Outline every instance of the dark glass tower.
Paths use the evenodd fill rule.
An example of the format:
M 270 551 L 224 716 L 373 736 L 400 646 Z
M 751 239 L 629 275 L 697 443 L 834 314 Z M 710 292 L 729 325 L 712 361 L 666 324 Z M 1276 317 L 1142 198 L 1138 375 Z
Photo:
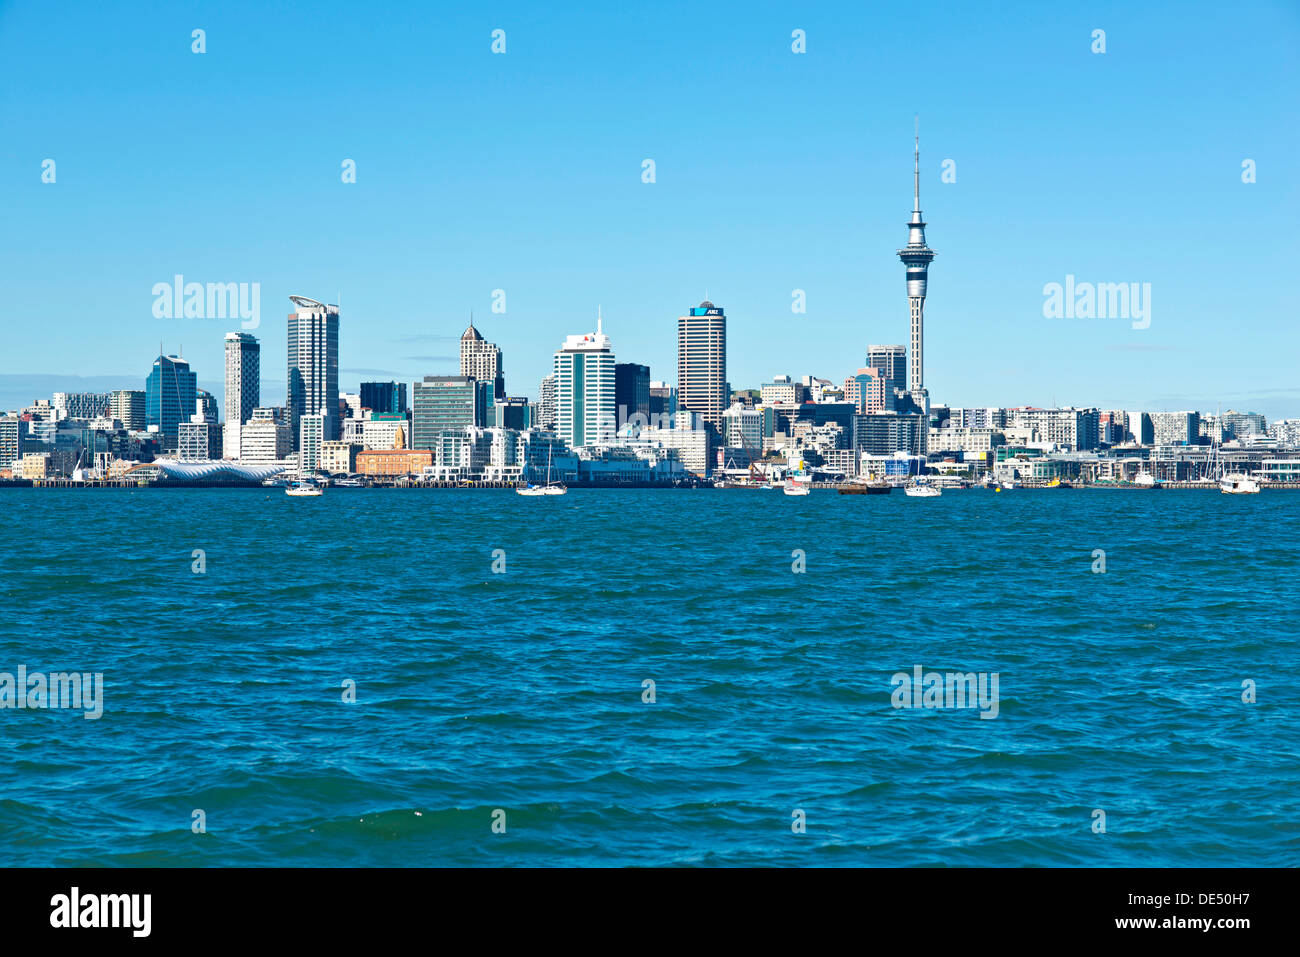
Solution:
M 196 410 L 197 375 L 191 371 L 187 361 L 176 356 L 160 355 L 155 361 L 151 372 L 146 379 L 146 421 L 148 426 L 158 426 L 162 437 L 164 450 L 173 450 L 177 448 L 178 427 L 181 422 L 188 422 Z

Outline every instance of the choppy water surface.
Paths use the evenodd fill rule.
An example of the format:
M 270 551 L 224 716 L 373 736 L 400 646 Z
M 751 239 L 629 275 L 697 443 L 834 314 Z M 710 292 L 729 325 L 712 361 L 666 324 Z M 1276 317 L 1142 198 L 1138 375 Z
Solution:
M 329 491 L 319 499 L 290 499 L 277 490 L 0 490 L 1 670 L 103 672 L 104 716 L 88 721 L 78 711 L 0 710 L 0 861 L 10 865 L 1296 865 L 1300 856 L 1300 654 L 1297 650 L 1300 492 L 1232 498 L 1211 492 L 1060 490 L 950 493 L 933 500 L 756 491 L 572 491 L 562 498 L 524 498 L 500 491 Z M 894 709 L 891 675 L 923 670 L 999 673 L 998 717 L 981 720 L 979 709 Z M 1257 682 L 1258 703 L 1242 703 L 1244 680 Z M 207 833 L 191 833 L 194 810 L 205 812 Z M 493 810 L 505 811 L 506 833 L 492 833 Z M 1106 834 L 1092 832 L 1095 808 L 1106 812 Z M 806 815 L 806 834 L 791 832 L 796 808 Z M 206 573 L 192 571 L 194 549 L 205 552 Z M 1094 573 L 1094 549 L 1105 550 L 1106 572 Z M 643 702 L 645 679 L 655 681 L 655 703 Z

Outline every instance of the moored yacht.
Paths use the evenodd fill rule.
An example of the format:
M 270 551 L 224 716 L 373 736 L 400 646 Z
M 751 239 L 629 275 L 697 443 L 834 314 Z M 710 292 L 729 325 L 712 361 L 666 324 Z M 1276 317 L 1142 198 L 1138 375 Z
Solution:
M 1227 494 L 1258 494 L 1261 489 L 1257 480 L 1243 473 L 1234 473 L 1223 476 L 1219 484 L 1221 492 Z

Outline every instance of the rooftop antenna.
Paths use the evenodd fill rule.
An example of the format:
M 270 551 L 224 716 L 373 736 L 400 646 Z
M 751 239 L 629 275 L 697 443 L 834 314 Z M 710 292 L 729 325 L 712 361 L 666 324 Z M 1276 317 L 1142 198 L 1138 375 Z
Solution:
M 598 305 L 598 314 L 597 331 L 597 335 L 602 335 L 602 309 L 600 305 Z

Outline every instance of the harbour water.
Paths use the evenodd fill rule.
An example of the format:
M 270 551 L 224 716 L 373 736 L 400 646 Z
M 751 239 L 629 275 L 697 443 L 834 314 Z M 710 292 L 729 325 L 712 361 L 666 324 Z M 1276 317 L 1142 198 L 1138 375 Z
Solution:
M 1101 494 L 1080 490 L 948 492 L 938 499 L 746 490 L 572 490 L 566 497 L 526 498 L 493 489 L 408 492 L 333 488 L 320 498 L 292 499 L 279 490 L 11 489 L 0 492 L 1 671 L 103 673 L 103 716 L 89 721 L 77 710 L 0 708 L 0 860 L 7 865 L 529 866 L 534 865 L 1235 865 L 1294 866 L 1300 858 L 1299 494 Z M 999 675 L 996 718 L 973 708 L 895 708 L 893 674 L 926 671 Z

